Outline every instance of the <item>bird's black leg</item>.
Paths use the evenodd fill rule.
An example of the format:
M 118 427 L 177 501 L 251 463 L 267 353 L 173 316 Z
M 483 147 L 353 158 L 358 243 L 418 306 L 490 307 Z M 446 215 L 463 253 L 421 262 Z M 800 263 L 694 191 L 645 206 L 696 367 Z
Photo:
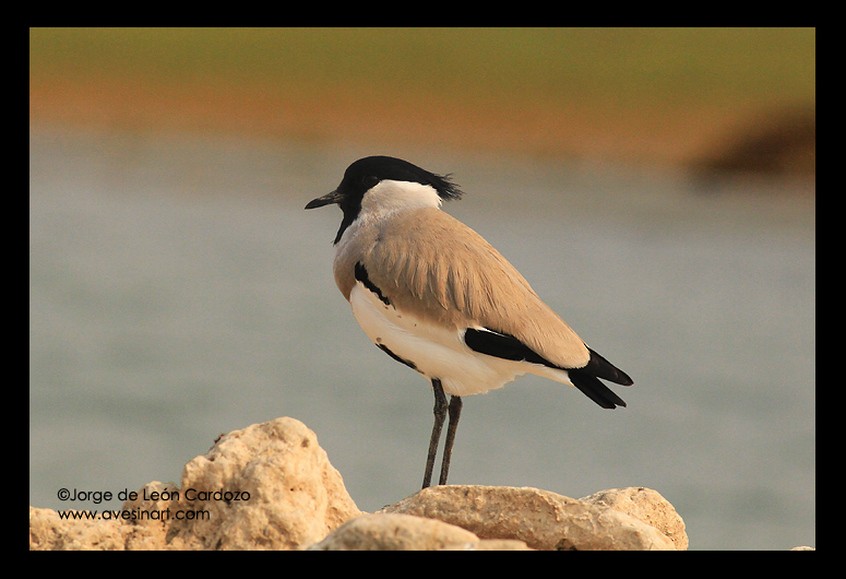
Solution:
M 449 421 L 442 462 L 439 485 L 446 485 L 447 481 L 452 449 L 459 420 L 462 406 L 462 401 L 460 397 L 452 395 L 450 399 L 448 410 L 449 414 Z
M 428 455 L 422 488 L 430 487 L 434 464 L 441 432 L 446 415 L 447 407 L 447 401 L 443 388 L 439 379 L 432 379 L 435 402 L 433 411 L 434 415 L 434 422 L 429 445 Z

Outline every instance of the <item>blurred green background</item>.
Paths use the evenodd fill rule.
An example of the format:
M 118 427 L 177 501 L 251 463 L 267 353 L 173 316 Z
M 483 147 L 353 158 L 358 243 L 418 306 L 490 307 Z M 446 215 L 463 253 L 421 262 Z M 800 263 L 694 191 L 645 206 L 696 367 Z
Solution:
M 401 143 L 474 150 L 671 165 L 718 162 L 757 139 L 772 145 L 772 133 L 779 134 L 794 158 L 776 168 L 813 172 L 815 85 L 815 30 L 811 28 L 621 28 L 287 28 L 283 29 L 35 28 L 30 33 L 31 120 L 57 120 L 140 129 L 166 129 L 252 133 L 278 138 L 372 143 L 385 148 Z

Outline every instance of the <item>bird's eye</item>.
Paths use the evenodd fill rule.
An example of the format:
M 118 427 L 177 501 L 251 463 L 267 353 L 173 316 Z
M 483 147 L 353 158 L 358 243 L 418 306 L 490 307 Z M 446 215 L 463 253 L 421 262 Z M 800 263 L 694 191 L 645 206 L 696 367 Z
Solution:
M 366 189 L 368 189 L 376 185 L 380 180 L 376 177 L 372 175 L 367 175 L 362 178 L 362 183 Z

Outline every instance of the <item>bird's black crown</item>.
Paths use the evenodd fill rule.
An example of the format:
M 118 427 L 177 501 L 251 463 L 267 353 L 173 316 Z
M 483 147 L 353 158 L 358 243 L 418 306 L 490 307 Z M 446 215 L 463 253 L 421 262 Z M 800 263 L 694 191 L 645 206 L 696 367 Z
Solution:
M 357 160 L 348 167 L 339 186 L 333 191 L 308 203 L 304 209 L 311 209 L 337 203 L 343 212 L 342 221 L 334 241 L 335 245 L 339 242 L 344 232 L 357 218 L 361 210 L 361 204 L 365 193 L 383 180 L 414 182 L 433 187 L 441 199 L 448 200 L 461 198 L 462 192 L 458 186 L 452 182 L 449 175 L 437 175 L 401 159 L 385 156 L 371 156 Z
M 388 156 L 369 156 L 353 162 L 347 169 L 338 190 L 352 196 L 359 196 L 383 180 L 390 180 L 414 182 L 433 187 L 441 198 L 446 200 L 459 199 L 463 193 L 457 184 L 453 183 L 449 175 L 439 175 L 421 168 L 405 160 Z

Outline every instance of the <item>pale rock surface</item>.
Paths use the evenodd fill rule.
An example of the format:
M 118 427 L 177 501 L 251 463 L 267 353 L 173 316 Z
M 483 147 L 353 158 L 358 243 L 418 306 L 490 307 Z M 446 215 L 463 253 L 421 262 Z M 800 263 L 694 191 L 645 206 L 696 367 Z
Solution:
M 423 550 L 474 549 L 479 548 L 480 540 L 476 535 L 459 527 L 436 520 L 401 514 L 365 514 L 349 521 L 337 529 L 322 541 L 309 548 L 313 550 Z
M 207 454 L 193 459 L 184 468 L 181 484 L 181 499 L 177 508 L 209 511 L 210 517 L 202 519 L 173 521 L 167 534 L 167 542 L 176 548 L 199 549 L 301 549 L 319 541 L 344 522 L 361 513 L 346 490 L 341 476 L 330 463 L 325 452 L 319 445 L 315 434 L 302 423 L 292 418 L 281 418 L 231 432 L 221 437 Z M 188 489 L 240 493 L 240 500 L 191 500 Z
M 585 502 L 593 504 L 603 508 L 609 508 L 632 516 L 659 530 L 672 540 L 677 550 L 688 550 L 688 538 L 684 522 L 670 502 L 654 490 L 643 487 L 628 487 L 626 488 L 604 490 L 580 499 Z
M 222 435 L 206 455 L 196 457 L 185 466 L 180 486 L 152 481 L 138 490 L 138 500 L 125 502 L 121 509 L 133 512 L 171 512 L 171 518 L 115 520 L 61 519 L 55 510 L 30 508 L 30 548 L 55 550 L 102 549 L 301 549 L 319 541 L 345 521 L 361 513 L 345 489 L 341 476 L 331 465 L 315 434 L 299 421 L 291 418 L 281 418 Z M 216 500 L 213 495 L 202 500 L 195 498 L 214 491 L 240 493 L 242 500 Z M 208 512 L 208 517 L 176 521 L 176 510 L 186 513 Z M 178 500 L 143 499 L 147 497 L 175 496 L 173 491 L 178 493 Z
M 511 539 L 525 542 L 529 548 L 543 550 L 672 550 L 676 548 L 672 540 L 656 528 L 626 513 L 542 490 L 531 488 L 450 485 L 427 488 L 379 512 L 400 513 L 441 520 L 465 529 L 484 539 Z
M 579 500 L 533 488 L 470 486 L 442 486 L 425 489 L 375 514 L 362 513 L 348 494 L 339 473 L 332 466 L 313 432 L 293 418 L 280 418 L 222 435 L 208 452 L 186 463 L 179 486 L 172 483 L 152 482 L 139 489 L 137 499 L 124 502 L 122 510 L 134 516 L 117 519 L 63 519 L 52 509 L 30 508 L 30 548 L 34 550 L 281 549 L 349 550 L 546 549 L 686 549 L 688 542 L 683 521 L 668 502 L 656 492 L 642 487 L 605 490 Z M 176 514 L 208 513 L 191 519 L 176 519 Z
M 169 496 L 171 492 L 178 491 L 178 486 L 174 483 L 163 483 L 156 480 L 145 485 L 137 491 L 137 498 L 125 501 L 121 508 L 135 514 L 134 518 L 130 519 L 128 523 L 120 526 L 125 538 L 124 548 L 128 550 L 154 550 L 163 548 L 170 522 L 164 513 L 175 508 L 175 502 L 158 498 L 162 496 Z M 151 514 L 155 514 L 155 518 L 150 518 Z
M 164 548 L 164 538 L 169 524 L 161 518 L 152 519 L 124 518 L 105 519 L 101 517 L 96 519 L 78 518 L 62 519 L 56 510 L 30 507 L 30 548 L 34 550 L 147 550 Z M 142 512 L 148 513 L 155 512 L 160 513 L 170 506 L 168 501 L 143 500 L 143 496 L 167 489 L 177 489 L 176 485 L 151 482 L 137 491 L 139 497 L 135 500 L 127 500 L 117 511 L 127 512 L 128 516 Z
M 114 521 L 108 521 L 81 519 L 77 520 L 62 520 L 56 510 L 51 509 L 30 507 L 30 550 L 122 550 L 126 541 L 122 527 Z

